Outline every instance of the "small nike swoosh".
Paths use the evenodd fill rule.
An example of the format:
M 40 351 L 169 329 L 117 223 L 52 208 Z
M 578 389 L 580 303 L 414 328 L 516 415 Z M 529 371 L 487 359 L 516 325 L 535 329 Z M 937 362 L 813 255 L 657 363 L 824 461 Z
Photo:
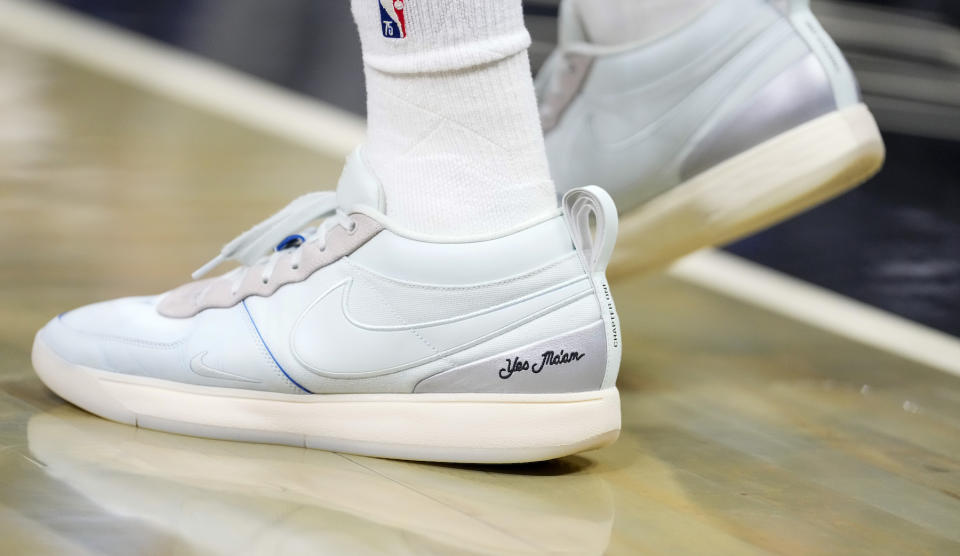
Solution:
M 190 362 L 190 368 L 195 374 L 209 378 L 237 381 L 252 383 L 259 383 L 259 380 L 253 379 L 210 367 L 203 362 L 203 358 L 208 352 L 201 352 L 192 358 Z
M 352 378 L 376 376 L 399 371 L 436 360 L 443 356 L 486 340 L 592 293 L 588 277 L 584 276 L 505 304 L 438 321 L 390 326 L 367 325 L 353 320 L 347 309 L 347 299 L 352 279 L 347 279 L 332 287 L 306 309 L 295 324 L 291 340 L 293 355 L 304 367 L 313 373 L 332 378 Z

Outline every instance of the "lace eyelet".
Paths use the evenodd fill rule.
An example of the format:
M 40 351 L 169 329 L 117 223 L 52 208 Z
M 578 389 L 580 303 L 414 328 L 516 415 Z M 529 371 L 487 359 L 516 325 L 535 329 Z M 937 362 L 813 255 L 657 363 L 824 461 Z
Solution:
M 262 284 L 268 284 L 269 282 L 269 280 L 267 279 L 263 279 L 261 280 Z
M 358 225 L 356 221 L 351 221 L 351 225 L 346 230 L 348 234 L 348 235 L 352 235 L 357 231 L 358 227 Z
M 295 270 L 294 271 L 299 269 L 299 265 L 292 265 L 291 268 L 291 270 Z

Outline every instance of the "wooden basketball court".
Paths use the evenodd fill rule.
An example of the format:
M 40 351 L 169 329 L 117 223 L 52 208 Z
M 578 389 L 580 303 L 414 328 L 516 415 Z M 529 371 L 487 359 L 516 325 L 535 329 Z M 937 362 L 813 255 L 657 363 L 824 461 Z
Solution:
M 294 448 L 213 441 L 137 429 L 101 420 L 69 405 L 41 386 L 28 359 L 34 332 L 58 312 L 106 298 L 161 292 L 189 280 L 189 274 L 225 242 L 299 194 L 335 185 L 344 152 L 306 146 L 306 142 L 183 99 L 0 32 L 0 527 L 0 554 L 331 553 L 471 554 L 812 553 L 960 554 L 960 379 L 900 347 L 898 339 L 856 341 L 818 326 L 684 278 L 679 272 L 615 281 L 625 348 L 620 378 L 624 429 L 619 441 L 607 449 L 544 463 L 513 466 L 455 466 L 392 461 Z M 344 129 L 337 119 L 329 133 Z

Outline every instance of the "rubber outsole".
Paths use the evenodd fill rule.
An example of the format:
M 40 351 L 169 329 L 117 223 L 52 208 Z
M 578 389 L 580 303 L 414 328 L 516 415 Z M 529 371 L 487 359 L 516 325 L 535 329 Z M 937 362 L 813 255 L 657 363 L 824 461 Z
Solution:
M 617 388 L 587 392 L 560 394 L 360 394 L 298 395 L 198 386 L 104 371 L 71 363 L 61 358 L 38 336 L 33 345 L 33 365 L 40 379 L 60 397 L 93 414 L 121 423 L 167 432 L 219 439 L 290 445 L 385 458 L 462 463 L 519 463 L 552 459 L 606 446 L 617 440 L 620 428 L 620 406 Z
M 698 175 L 621 216 L 617 247 L 607 273 L 610 278 L 652 271 L 698 249 L 724 244 L 751 234 L 797 214 L 859 185 L 881 169 L 885 155 L 885 148 L 874 118 L 865 105 L 859 104 L 819 117 L 756 146 Z

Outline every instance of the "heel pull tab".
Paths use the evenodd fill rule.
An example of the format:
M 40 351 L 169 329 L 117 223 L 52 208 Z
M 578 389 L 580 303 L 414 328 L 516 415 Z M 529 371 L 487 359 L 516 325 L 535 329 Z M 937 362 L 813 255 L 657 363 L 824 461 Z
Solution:
M 616 207 L 610 195 L 600 187 L 593 185 L 570 190 L 563 196 L 562 203 L 563 213 L 575 247 L 585 269 L 591 273 L 604 273 L 612 255 L 618 231 L 618 217 Z M 591 215 L 594 220 L 594 226 L 591 226 Z

